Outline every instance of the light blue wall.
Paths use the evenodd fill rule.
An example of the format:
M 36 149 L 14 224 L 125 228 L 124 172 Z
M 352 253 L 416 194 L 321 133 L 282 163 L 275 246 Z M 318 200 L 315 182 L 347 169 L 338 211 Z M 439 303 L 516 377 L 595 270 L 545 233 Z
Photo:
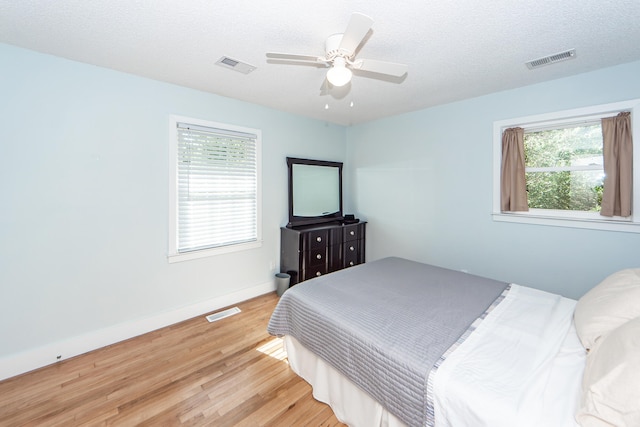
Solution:
M 496 120 L 640 97 L 640 62 L 561 80 L 446 105 L 346 129 L 234 100 L 0 44 L 0 115 L 3 124 L 0 151 L 0 358 L 232 293 L 272 281 L 271 262 L 279 263 L 279 227 L 287 222 L 286 156 L 345 161 L 345 210 L 368 219 L 367 260 L 396 255 L 578 297 L 608 274 L 623 267 L 639 266 L 640 235 L 493 222 L 491 218 L 492 123 Z M 168 123 L 170 113 L 263 130 L 263 248 L 174 264 L 167 263 L 168 197 Z
M 279 227 L 287 222 L 287 191 L 286 156 L 319 158 L 341 161 L 345 156 L 345 128 L 226 98 L 0 44 L 0 116 L 2 121 L 0 145 L 0 358 L 6 356 L 228 294 L 273 281 L 271 262 L 279 266 Z M 185 116 L 261 129 L 263 138 L 263 246 L 259 249 L 173 264 L 167 263 L 169 114 Z
M 635 234 L 496 222 L 492 221 L 492 127 L 494 121 L 517 117 L 640 98 L 640 61 L 594 72 L 445 105 L 353 127 L 347 130 L 350 191 L 355 196 L 349 209 L 368 219 L 367 258 L 371 260 L 394 255 L 507 281 L 555 292 L 574 298 L 579 297 L 609 274 L 622 268 L 640 267 L 640 234 Z

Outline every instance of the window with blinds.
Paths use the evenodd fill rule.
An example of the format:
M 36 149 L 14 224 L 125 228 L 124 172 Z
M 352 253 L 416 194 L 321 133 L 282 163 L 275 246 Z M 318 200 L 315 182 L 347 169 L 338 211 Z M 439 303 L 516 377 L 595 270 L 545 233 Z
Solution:
M 172 186 L 175 192 L 173 196 L 174 211 L 172 220 L 175 226 L 169 255 L 197 254 L 196 257 L 222 251 L 236 250 L 260 243 L 260 187 L 259 182 L 260 154 L 260 131 L 194 120 L 173 118 L 175 140 L 171 143 L 175 145 L 172 155 L 175 168 L 172 174 L 175 181 Z

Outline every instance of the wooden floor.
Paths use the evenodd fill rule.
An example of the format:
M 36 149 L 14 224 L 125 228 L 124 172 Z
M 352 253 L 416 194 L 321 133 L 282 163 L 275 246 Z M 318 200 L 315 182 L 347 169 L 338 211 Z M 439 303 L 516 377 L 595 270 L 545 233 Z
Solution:
M 238 304 L 242 312 L 211 324 L 202 316 L 0 382 L 0 426 L 11 426 L 145 425 L 161 426 L 342 426 L 328 406 L 314 400 L 311 395 L 311 387 L 289 369 L 281 341 L 265 332 L 267 324 L 278 297 L 273 293 Z

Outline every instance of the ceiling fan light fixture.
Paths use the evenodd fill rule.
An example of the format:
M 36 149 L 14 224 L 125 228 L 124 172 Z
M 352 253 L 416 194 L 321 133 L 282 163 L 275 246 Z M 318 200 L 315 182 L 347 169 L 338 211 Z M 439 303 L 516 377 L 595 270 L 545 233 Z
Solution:
M 352 71 L 346 67 L 346 62 L 344 58 L 340 57 L 335 57 L 333 65 L 328 71 L 326 76 L 328 81 L 334 86 L 339 87 L 349 83 L 352 77 Z

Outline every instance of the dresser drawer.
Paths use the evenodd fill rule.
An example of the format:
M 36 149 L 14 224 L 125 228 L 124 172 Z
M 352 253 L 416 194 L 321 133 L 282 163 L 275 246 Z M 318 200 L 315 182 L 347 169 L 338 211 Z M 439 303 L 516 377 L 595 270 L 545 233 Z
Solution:
M 326 248 L 329 243 L 329 231 L 326 229 L 322 229 L 318 230 L 313 230 L 303 234 L 303 251 L 307 251 L 320 248 Z
M 358 240 L 362 238 L 362 234 L 361 228 L 359 224 L 355 224 L 351 225 L 348 225 L 344 226 L 343 231 L 343 241 L 345 242 L 349 241 Z
M 310 266 L 304 269 L 304 273 L 303 278 L 302 280 L 306 280 L 321 276 L 326 274 L 329 272 L 326 267 L 326 265 L 320 265 L 316 266 Z
M 322 248 L 315 248 L 310 250 L 303 253 L 305 267 L 322 265 L 326 265 L 328 262 L 328 247 L 324 247 Z
M 351 241 L 343 243 L 343 254 L 342 256 L 344 264 L 344 267 L 348 267 L 356 265 L 361 263 L 361 247 L 362 241 L 358 240 Z

